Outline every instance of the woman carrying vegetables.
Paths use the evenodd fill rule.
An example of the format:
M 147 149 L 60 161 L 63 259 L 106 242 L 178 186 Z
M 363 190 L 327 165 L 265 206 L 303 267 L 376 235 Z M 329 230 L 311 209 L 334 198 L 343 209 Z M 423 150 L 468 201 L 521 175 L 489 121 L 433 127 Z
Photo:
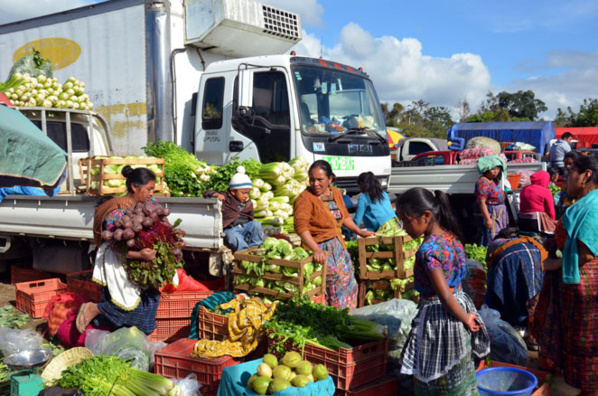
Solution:
M 383 190 L 381 185 L 372 172 L 368 171 L 360 174 L 357 180 L 361 194 L 358 201 L 354 218 L 354 222 L 359 226 L 362 220 L 367 230 L 372 231 L 383 231 L 401 229 L 400 223 L 392 207 L 388 194 Z
M 343 226 L 363 238 L 375 234 L 370 231 L 363 231 L 352 220 L 346 208 L 340 191 L 331 185 L 335 178 L 330 165 L 327 161 L 319 160 L 313 163 L 309 169 L 309 187 L 298 196 L 294 203 L 294 226 L 296 231 L 301 237 L 304 247 L 313 251 L 314 259 L 317 263 L 324 264 L 328 252 L 326 280 L 327 286 L 326 296 L 328 305 L 340 308 L 355 308 L 357 303 L 358 286 L 355 279 L 353 265 L 342 236 L 341 226 Z
M 123 264 L 123 260 L 132 260 L 153 261 L 156 256 L 156 250 L 149 248 L 144 248 L 139 251 L 127 250 L 125 257 L 122 248 L 102 239 L 102 233 L 106 231 L 115 231 L 115 222 L 123 217 L 127 208 L 134 206 L 139 202 L 150 202 L 155 203 L 154 193 L 156 177 L 153 172 L 145 168 L 138 168 L 134 169 L 127 165 L 121 171 L 122 175 L 126 177 L 127 195 L 111 199 L 96 208 L 94 219 L 94 238 L 97 248 L 93 277 L 93 280 L 103 286 L 102 293 L 102 301 L 98 303 L 86 303 L 82 305 L 76 319 L 76 326 L 79 332 L 83 333 L 93 320 L 95 327 L 103 326 L 114 329 L 125 326 L 135 326 L 148 335 L 156 328 L 155 317 L 159 301 L 159 291 L 151 288 L 143 290 L 129 279 Z
M 457 238 L 458 232 L 457 224 L 452 214 L 447 195 L 440 191 L 432 192 L 422 188 L 413 188 L 402 194 L 398 201 L 399 210 L 398 214 L 406 232 L 414 239 L 424 235 L 424 241 L 417 252 L 414 270 L 415 288 L 421 295 L 417 314 L 412 323 L 412 327 L 401 356 L 401 372 L 410 375 L 414 375 L 415 395 L 478 395 L 474 364 L 472 353 L 481 359 L 490 352 L 490 341 L 488 335 L 471 299 L 461 289 L 461 281 L 466 273 L 466 259 L 462 245 Z

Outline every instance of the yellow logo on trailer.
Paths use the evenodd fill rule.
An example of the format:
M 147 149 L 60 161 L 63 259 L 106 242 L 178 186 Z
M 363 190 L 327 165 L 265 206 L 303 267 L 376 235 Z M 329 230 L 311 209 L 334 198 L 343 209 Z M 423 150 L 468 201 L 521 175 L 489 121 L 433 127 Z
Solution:
M 30 42 L 17 49 L 13 55 L 13 63 L 17 61 L 26 55 L 33 53 L 33 49 L 34 49 L 40 52 L 42 58 L 50 60 L 53 71 L 67 67 L 76 61 L 79 57 L 81 53 L 81 47 L 75 42 L 71 40 L 63 38 L 43 38 L 45 39 L 35 40 Z

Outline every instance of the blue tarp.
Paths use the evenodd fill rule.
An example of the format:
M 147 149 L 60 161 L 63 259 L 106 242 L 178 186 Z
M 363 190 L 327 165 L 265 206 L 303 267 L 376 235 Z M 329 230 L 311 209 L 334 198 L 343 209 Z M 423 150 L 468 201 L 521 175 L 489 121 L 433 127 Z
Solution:
M 457 123 L 448 130 L 447 140 L 450 141 L 457 138 L 461 138 L 465 139 L 465 145 L 469 139 L 478 136 L 483 136 L 491 138 L 501 142 L 521 142 L 530 144 L 534 146 L 536 152 L 544 155 L 550 140 L 555 138 L 556 133 L 550 121 L 538 121 L 536 122 L 498 122 L 476 123 Z

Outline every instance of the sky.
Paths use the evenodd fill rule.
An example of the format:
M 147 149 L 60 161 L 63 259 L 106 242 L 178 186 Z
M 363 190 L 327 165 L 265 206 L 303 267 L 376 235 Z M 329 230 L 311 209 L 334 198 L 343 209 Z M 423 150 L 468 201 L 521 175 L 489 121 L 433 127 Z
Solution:
M 299 55 L 321 57 L 356 67 L 363 67 L 375 84 L 380 101 L 390 103 L 400 102 L 405 106 L 421 99 L 433 106 L 446 106 L 457 119 L 459 102 L 468 101 L 473 112 L 477 111 L 488 92 L 514 92 L 531 89 L 549 110 L 539 116 L 549 121 L 555 117 L 558 108 L 565 110 L 569 105 L 575 113 L 584 99 L 598 98 L 598 42 L 595 31 L 598 20 L 598 1 L 594 0 L 504 0 L 499 2 L 464 0 L 432 0 L 424 1 L 374 0 L 260 0 L 264 3 L 298 13 L 301 18 L 304 39 L 294 48 Z M 94 3 L 99 0 L 39 0 L 17 1 L 0 0 L 0 24 L 6 23 Z

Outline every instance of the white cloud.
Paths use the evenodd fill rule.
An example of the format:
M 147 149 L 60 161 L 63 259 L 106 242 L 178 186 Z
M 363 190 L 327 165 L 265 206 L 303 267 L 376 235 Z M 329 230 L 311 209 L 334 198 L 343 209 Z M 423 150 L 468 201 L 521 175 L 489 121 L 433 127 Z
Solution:
M 96 3 L 102 0 L 41 0 L 11 1 L 5 0 L 0 2 L 0 25 L 17 21 L 33 18 L 44 15 L 63 11 L 76 8 L 82 7 L 90 3 Z
M 310 27 L 323 26 L 322 17 L 324 13 L 324 7 L 316 0 L 291 0 L 293 1 L 285 0 L 261 0 L 263 3 L 289 11 L 300 14 L 301 18 L 301 24 L 305 26 L 312 26 Z
M 319 57 L 321 52 L 323 58 L 330 59 L 355 67 L 363 67 L 373 80 L 381 102 L 400 102 L 405 104 L 422 99 L 434 106 L 445 106 L 452 109 L 461 101 L 466 99 L 474 109 L 483 99 L 491 88 L 490 75 L 480 56 L 468 53 L 455 54 L 448 58 L 424 56 L 421 42 L 413 37 L 400 40 L 392 36 L 374 37 L 357 24 L 351 23 L 342 28 L 339 42 L 332 48 L 322 48 L 321 41 L 304 31 L 303 42 L 294 47 L 298 54 Z

